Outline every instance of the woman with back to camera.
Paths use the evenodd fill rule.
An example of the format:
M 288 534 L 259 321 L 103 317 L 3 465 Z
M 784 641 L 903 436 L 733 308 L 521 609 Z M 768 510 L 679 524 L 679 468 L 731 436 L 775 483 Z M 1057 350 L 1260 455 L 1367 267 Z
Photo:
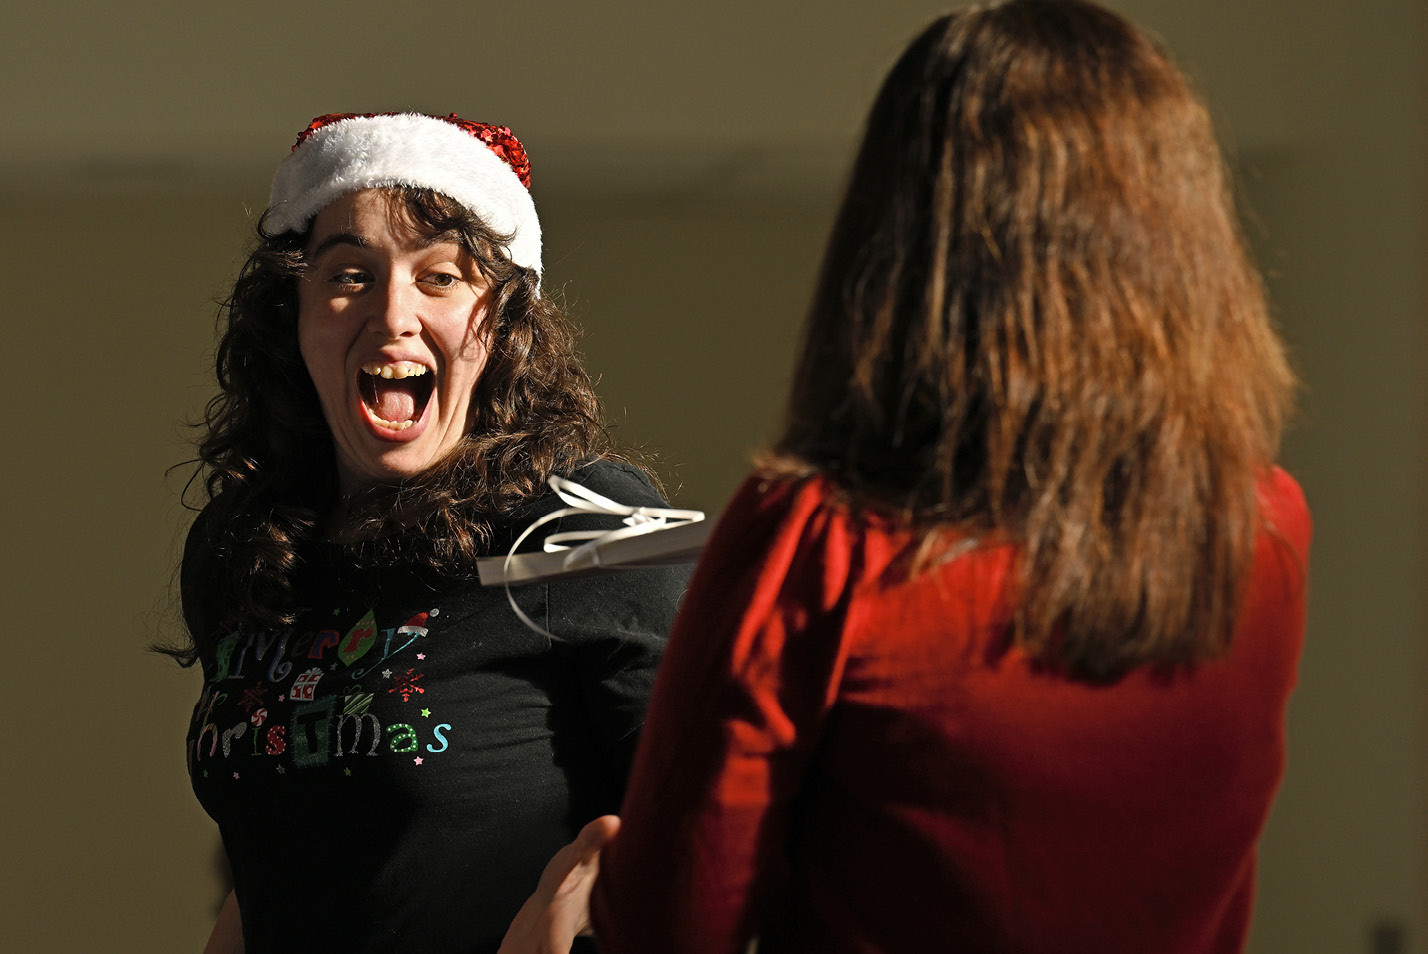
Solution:
M 221 393 L 210 403 L 198 452 L 209 498 L 189 535 L 180 578 L 190 644 L 173 652 L 185 664 L 201 663 L 206 682 L 189 731 L 188 758 L 195 791 L 221 831 L 235 884 L 209 942 L 209 951 L 493 951 L 540 865 L 583 822 L 619 804 L 659 653 L 684 583 L 684 570 L 662 569 L 523 587 L 515 598 L 555 639 L 527 630 L 498 589 L 480 589 L 474 558 L 508 550 L 524 526 L 562 506 L 545 481 L 562 474 L 624 504 L 659 506 L 661 499 L 645 473 L 614 454 L 567 321 L 541 291 L 541 245 L 524 150 L 507 128 L 419 114 L 331 115 L 313 121 L 278 171 L 257 243 L 224 309 L 216 363 Z M 616 520 L 563 518 L 562 530 L 606 527 Z
M 950 14 L 923 32 L 895 65 L 873 107 L 806 326 L 783 437 L 727 507 L 692 581 L 659 675 L 618 832 L 601 854 L 591 907 L 596 935 L 607 952 L 739 952 L 757 934 L 761 952 L 928 951 L 1200 954 L 1241 950 L 1249 917 L 1256 844 L 1283 767 L 1285 711 L 1302 639 L 1309 518 L 1298 485 L 1273 463 L 1294 384 L 1256 272 L 1246 258 L 1207 113 L 1162 50 L 1118 16 L 1077 0 L 1013 0 Z M 602 819 L 547 871 L 553 886 L 574 862 L 556 904 L 573 908 L 612 821 Z

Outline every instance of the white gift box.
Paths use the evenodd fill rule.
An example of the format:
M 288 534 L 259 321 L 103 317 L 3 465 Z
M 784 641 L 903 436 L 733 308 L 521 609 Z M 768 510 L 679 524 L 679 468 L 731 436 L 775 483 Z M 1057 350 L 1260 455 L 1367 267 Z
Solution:
M 630 506 L 610 500 L 568 479 L 551 475 L 548 485 L 568 506 L 545 515 L 533 523 L 517 538 L 508 555 L 477 559 L 477 569 L 482 586 L 508 586 L 633 568 L 695 562 L 711 530 L 701 511 Z M 622 517 L 622 526 L 608 530 L 570 531 L 549 535 L 544 541 L 543 552 L 517 553 L 521 543 L 541 525 L 562 517 L 593 514 Z M 511 606 L 524 621 L 526 617 L 512 600 Z M 544 633 L 529 619 L 526 623 Z
M 711 521 L 701 520 L 666 527 L 632 536 L 593 539 L 576 547 L 548 552 L 534 552 L 478 559 L 477 566 L 481 584 L 487 586 L 508 584 L 513 585 L 620 570 L 695 562 L 711 530 Z

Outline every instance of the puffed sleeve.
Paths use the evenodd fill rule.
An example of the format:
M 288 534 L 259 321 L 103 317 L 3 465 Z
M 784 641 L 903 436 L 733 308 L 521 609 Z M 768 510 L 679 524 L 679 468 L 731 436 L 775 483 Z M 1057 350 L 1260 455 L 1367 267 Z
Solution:
M 819 482 L 765 484 L 752 477 L 730 503 L 701 559 L 670 640 L 623 808 L 621 833 L 605 852 L 591 907 L 597 937 L 609 952 L 742 952 L 786 879 L 784 846 L 791 804 L 832 704 L 846 656 L 844 637 L 857 545 L 846 518 L 825 503 Z

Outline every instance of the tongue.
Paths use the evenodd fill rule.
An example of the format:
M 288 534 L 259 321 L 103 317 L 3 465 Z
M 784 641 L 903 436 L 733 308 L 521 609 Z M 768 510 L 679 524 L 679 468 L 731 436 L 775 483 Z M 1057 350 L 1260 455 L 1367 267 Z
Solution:
M 392 379 L 372 378 L 373 397 L 368 403 L 374 414 L 383 420 L 394 423 L 412 420 L 416 417 L 417 405 L 415 391 L 416 386 L 414 378 Z

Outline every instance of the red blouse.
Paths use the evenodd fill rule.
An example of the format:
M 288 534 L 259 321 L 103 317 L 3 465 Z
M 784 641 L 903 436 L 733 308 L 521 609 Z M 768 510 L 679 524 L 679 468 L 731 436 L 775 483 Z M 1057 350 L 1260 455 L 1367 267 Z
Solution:
M 911 537 L 896 524 L 854 519 L 830 498 L 827 483 L 747 480 L 723 516 L 687 594 L 660 669 L 617 839 L 605 850 L 591 908 L 600 945 L 609 952 L 743 952 L 751 936 L 761 936 L 761 952 L 1052 952 L 1192 954 L 1240 951 L 1248 925 L 1256 843 L 1283 769 L 1285 712 L 1302 640 L 1310 520 L 1301 491 L 1289 475 L 1275 469 L 1261 485 L 1262 532 L 1230 656 L 1169 678 L 1138 670 L 1107 687 L 1088 685 L 1046 672 L 1006 642 L 1012 548 L 977 549 L 909 581 L 894 570 Z

